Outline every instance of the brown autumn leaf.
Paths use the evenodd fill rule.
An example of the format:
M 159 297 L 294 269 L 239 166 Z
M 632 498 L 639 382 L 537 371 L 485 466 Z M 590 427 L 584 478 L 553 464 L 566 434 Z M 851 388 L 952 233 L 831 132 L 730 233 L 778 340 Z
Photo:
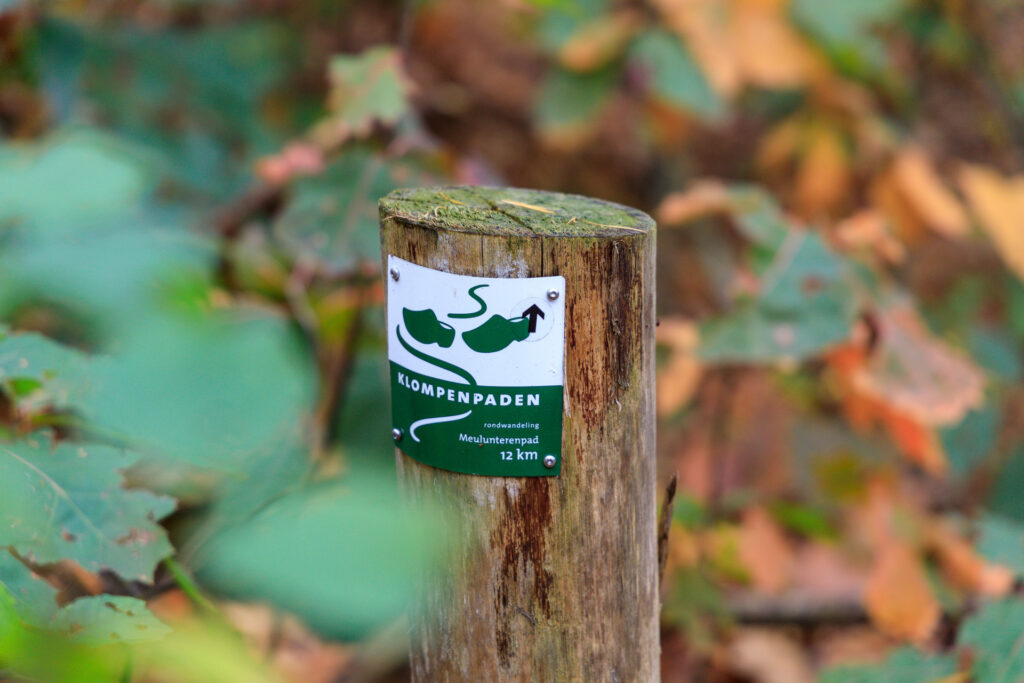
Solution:
M 924 225 L 938 233 L 951 237 L 963 237 L 969 233 L 969 222 L 966 212 L 960 202 L 944 183 L 923 150 L 915 145 L 899 150 L 892 165 L 892 179 L 897 190 L 902 196 L 910 210 L 914 212 Z
M 620 55 L 640 24 L 635 13 L 624 11 L 599 17 L 585 24 L 572 34 L 560 48 L 557 56 L 560 64 L 571 71 L 582 72 L 591 72 L 604 66 Z
M 696 356 L 696 350 L 699 339 L 698 327 L 694 322 L 677 318 L 666 318 L 661 320 L 656 332 L 657 341 L 670 349 L 669 360 L 658 374 L 656 398 L 657 412 L 660 416 L 669 415 L 679 410 L 692 398 L 696 390 L 702 374 L 702 367 Z
M 794 551 L 792 545 L 776 522 L 764 508 L 757 506 L 745 511 L 739 528 L 738 547 L 739 557 L 746 567 L 752 583 L 757 589 L 770 593 L 778 593 L 789 583 L 793 569 Z
M 1002 259 L 1017 276 L 1024 279 L 1024 175 L 1005 177 L 994 170 L 979 165 L 965 165 L 961 170 L 959 176 L 960 183 L 972 209 L 994 244 Z
M 926 536 L 927 544 L 935 554 L 946 577 L 953 583 L 966 589 L 995 597 L 1004 596 L 1012 590 L 1015 580 L 1014 574 L 1009 568 L 988 562 L 975 552 L 968 541 L 958 535 L 945 524 L 940 521 L 932 520 L 928 527 Z
M 926 641 L 934 631 L 941 614 L 940 607 L 929 586 L 927 577 L 919 559 L 912 549 L 906 544 L 893 540 L 883 545 L 879 552 L 874 566 L 869 576 L 864 595 L 864 603 L 867 611 L 874 624 L 881 630 L 894 638 L 919 643 Z

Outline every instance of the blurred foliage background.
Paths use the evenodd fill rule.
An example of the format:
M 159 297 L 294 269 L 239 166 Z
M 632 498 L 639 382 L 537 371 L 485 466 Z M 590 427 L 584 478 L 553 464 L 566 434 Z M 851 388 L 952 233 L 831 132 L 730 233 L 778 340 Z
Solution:
M 1012 0 L 438 0 L 324 2 L 318 0 L 0 0 L 0 671 L 43 681 L 305 681 L 404 680 L 403 613 L 415 576 L 442 565 L 453 544 L 435 512 L 403 509 L 393 481 L 377 236 L 376 199 L 394 187 L 436 183 L 507 184 L 582 193 L 642 207 L 659 219 L 659 460 L 663 486 L 678 477 L 663 582 L 663 678 L 667 681 L 1010 683 L 1024 677 L 1024 391 L 1024 7 Z

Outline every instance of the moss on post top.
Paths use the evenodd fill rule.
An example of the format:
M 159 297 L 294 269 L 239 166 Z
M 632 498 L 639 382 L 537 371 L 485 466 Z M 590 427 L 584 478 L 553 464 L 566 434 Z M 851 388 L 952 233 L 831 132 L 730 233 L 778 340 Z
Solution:
M 395 190 L 380 200 L 381 219 L 393 218 L 399 221 L 428 228 L 481 234 L 552 237 L 625 237 L 651 232 L 656 227 L 653 219 L 641 211 L 615 203 L 575 195 L 516 188 L 454 186 Z

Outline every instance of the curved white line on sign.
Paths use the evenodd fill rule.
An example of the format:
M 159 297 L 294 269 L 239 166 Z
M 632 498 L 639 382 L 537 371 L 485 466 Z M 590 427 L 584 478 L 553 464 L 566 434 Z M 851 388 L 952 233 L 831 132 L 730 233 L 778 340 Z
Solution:
M 409 432 L 414 441 L 419 442 L 421 441 L 416 435 L 416 429 L 419 427 L 431 424 L 441 423 L 459 420 L 471 415 L 472 411 L 471 410 L 459 415 L 422 419 L 411 424 Z

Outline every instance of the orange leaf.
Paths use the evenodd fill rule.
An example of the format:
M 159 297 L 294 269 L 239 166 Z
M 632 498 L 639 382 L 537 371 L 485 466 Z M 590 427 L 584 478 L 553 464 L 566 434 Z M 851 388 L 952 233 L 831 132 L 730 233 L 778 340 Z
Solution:
M 851 176 L 848 156 L 840 133 L 832 127 L 818 124 L 812 126 L 806 134 L 804 154 L 800 160 L 796 178 L 795 201 L 798 210 L 805 216 L 814 216 L 834 210 L 850 194 Z
M 729 42 L 727 33 L 732 11 L 728 0 L 654 0 L 653 4 L 663 16 L 667 25 L 683 39 L 694 58 L 701 67 L 711 87 L 722 96 L 731 97 L 738 92 L 742 84 L 742 74 L 734 51 Z
M 1024 174 L 1007 178 L 995 171 L 981 166 L 965 165 L 960 172 L 960 182 L 970 204 L 1003 260 L 1020 278 L 1024 279 Z
M 872 204 L 887 217 L 891 224 L 894 232 L 904 244 L 914 245 L 920 242 L 927 234 L 927 227 L 922 219 L 907 200 L 895 179 L 895 173 L 891 169 L 876 176 L 871 185 L 869 191 Z
M 923 425 L 939 427 L 956 424 L 973 408 L 983 401 L 984 376 L 979 368 L 963 355 L 933 336 L 910 305 L 897 305 L 878 312 L 876 317 L 879 333 L 878 348 L 852 376 L 853 386 L 858 393 L 875 398 Z
M 930 335 L 913 310 L 906 306 L 896 306 L 875 315 L 879 338 L 877 346 L 870 355 L 863 348 L 853 344 L 837 349 L 827 357 L 835 375 L 847 418 L 855 427 L 863 429 L 875 423 L 881 424 L 906 457 L 934 474 L 941 474 L 945 468 L 945 458 L 934 428 L 957 423 L 983 400 L 984 376 L 974 364 Z
M 729 210 L 729 195 L 725 186 L 718 181 L 700 180 L 692 184 L 688 191 L 671 193 L 664 198 L 656 210 L 659 225 L 665 227 L 681 225 L 693 220 L 710 214 L 721 213 Z
M 768 88 L 782 89 L 793 88 L 807 82 L 815 66 L 815 57 L 776 2 L 770 4 L 757 0 L 741 0 L 736 3 L 731 14 L 732 20 L 729 26 L 729 38 L 738 68 L 745 83 Z
M 940 607 L 930 588 L 919 559 L 909 547 L 895 540 L 883 546 L 868 579 L 864 595 L 865 606 L 870 617 L 879 629 L 893 637 L 919 643 L 925 641 L 933 633 L 941 614 Z
M 893 410 L 887 410 L 884 404 L 879 403 L 878 415 L 882 424 L 897 447 L 906 457 L 934 475 L 943 475 L 946 470 L 946 458 L 936 433 L 910 417 Z
M 629 12 L 620 12 L 615 14 L 605 15 L 587 23 L 574 33 L 561 47 L 558 53 L 559 62 L 567 69 L 578 72 L 589 72 L 600 68 L 619 56 L 638 26 L 637 16 Z
M 802 129 L 802 121 L 796 117 L 789 117 L 776 125 L 761 137 L 756 155 L 756 162 L 759 168 L 770 174 L 781 172 L 789 165 L 799 145 Z
M 669 361 L 659 372 L 657 384 L 657 411 L 659 415 L 669 415 L 683 407 L 694 395 L 702 374 L 702 367 L 695 355 L 699 337 L 697 326 L 692 322 L 680 319 L 663 319 L 657 330 L 657 340 L 670 347 L 671 353 Z
M 990 564 L 977 554 L 969 543 L 940 522 L 933 522 L 928 530 L 928 543 L 935 553 L 947 577 L 956 584 L 966 589 L 997 597 L 1006 595 L 1013 587 L 1015 579 L 1013 572 L 1009 569 L 1000 565 Z
M 966 213 L 960 202 L 945 185 L 923 151 L 917 147 L 909 147 L 899 152 L 892 168 L 894 182 L 909 206 L 925 224 L 937 232 L 952 237 L 963 237 L 968 233 L 969 225 Z

